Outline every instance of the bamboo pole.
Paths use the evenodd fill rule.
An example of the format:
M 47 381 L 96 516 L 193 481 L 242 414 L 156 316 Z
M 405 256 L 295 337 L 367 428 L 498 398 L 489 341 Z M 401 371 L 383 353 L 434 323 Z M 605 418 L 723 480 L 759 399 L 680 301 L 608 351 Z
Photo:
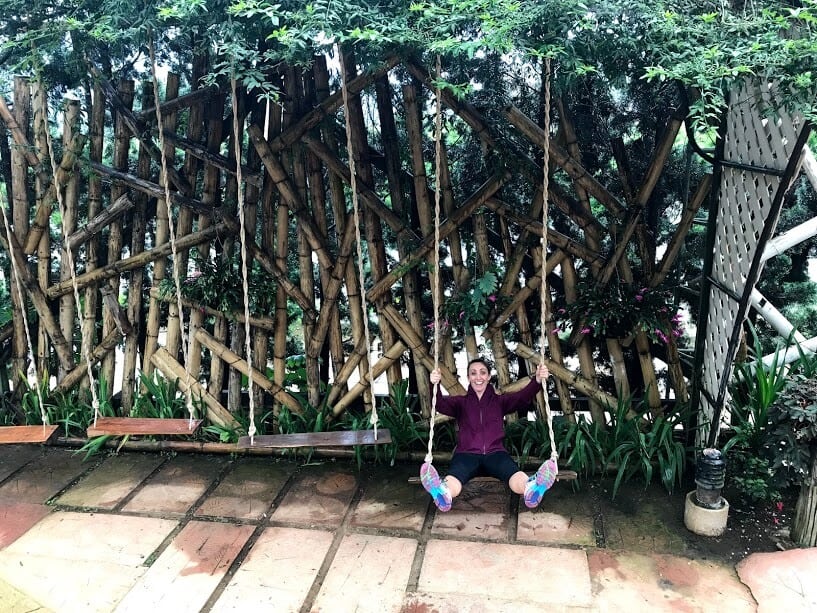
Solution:
M 365 372 L 362 380 L 357 383 L 332 407 L 333 415 L 337 416 L 347 409 L 355 399 L 359 397 L 372 387 L 369 378 L 369 371 Z M 381 358 L 372 366 L 372 375 L 376 378 L 383 374 L 393 364 L 399 361 L 402 355 L 406 350 L 406 346 L 399 340 L 389 347 Z
M 323 179 L 323 169 L 319 158 L 309 149 L 307 156 L 311 177 L 310 181 L 311 195 L 315 217 L 322 235 L 329 245 L 329 235 L 334 235 L 335 241 L 339 244 L 345 225 L 345 206 L 342 181 L 335 175 L 330 172 L 325 183 Z M 333 372 L 338 373 L 344 366 L 344 350 L 339 309 L 330 309 L 330 319 L 327 330 L 328 342 L 328 355 L 324 355 L 322 370 L 325 380 L 329 381 L 329 367 L 331 362 Z M 314 105 L 322 103 L 329 97 L 329 78 L 325 55 L 318 55 L 313 65 L 313 79 L 306 81 L 311 87 L 308 91 L 310 98 L 309 102 Z M 322 267 L 320 277 L 322 297 L 326 295 L 330 284 L 332 268 Z M 321 123 L 321 133 L 324 139 L 331 135 L 334 122 L 329 118 Z M 327 201 L 327 182 L 333 215 L 335 221 L 334 228 L 330 226 L 327 216 L 329 205 Z M 327 141 L 327 146 L 331 147 L 337 143 L 332 139 Z M 337 377 L 332 386 L 333 393 L 338 387 Z M 338 150 L 334 147 L 333 154 Z
M 434 216 L 429 191 L 425 162 L 423 155 L 423 136 L 421 110 L 416 98 L 416 88 L 408 82 L 402 88 L 406 130 L 410 155 L 415 205 L 421 231 L 423 236 L 433 235 Z M 425 330 L 425 324 L 418 286 L 420 279 L 413 269 L 402 276 L 402 283 L 406 300 L 406 311 L 408 320 L 416 330 Z M 429 380 L 429 371 L 422 366 L 422 360 L 412 353 L 418 395 L 420 400 L 421 414 L 427 416 L 431 414 L 432 389 Z M 398 241 L 398 255 L 402 261 L 412 253 L 413 245 L 404 238 Z M 429 266 L 429 285 L 434 288 L 434 275 L 439 273 Z M 407 222 L 411 222 L 410 211 L 406 210 L 403 215 Z M 390 95 L 383 101 L 391 111 Z M 396 141 L 392 148 L 392 155 L 398 154 Z M 457 235 L 456 229 L 451 235 Z
M 27 173 L 28 161 L 24 152 L 29 151 L 18 146 L 11 149 L 11 163 L 12 181 L 9 187 L 9 201 L 12 207 L 11 214 L 17 240 L 22 243 L 29 230 L 30 202 L 28 196 Z M 27 308 L 25 298 L 20 302 L 19 282 L 15 275 L 11 275 L 10 284 L 10 294 L 13 314 L 12 321 L 13 328 L 12 347 L 12 371 L 16 389 L 18 389 L 17 380 L 18 373 L 27 373 L 28 344 L 22 311 Z M 21 126 L 28 126 L 31 107 L 31 95 L 28 80 L 19 76 L 14 77 L 14 113 L 13 117 L 5 104 L 5 100 L 0 95 L 0 109 L 4 109 L 3 118 L 11 134 L 22 131 Z M 46 189 L 47 184 L 41 186 Z
M 143 322 L 143 312 L 142 291 L 144 280 L 143 270 L 132 270 L 128 276 L 128 300 L 126 308 L 127 317 L 133 327 L 132 332 L 125 339 L 123 355 L 120 403 L 122 415 L 129 415 L 134 404 L 137 384 L 137 357 Z M 131 211 L 131 243 L 129 247 L 129 254 L 136 255 L 143 252 L 145 246 L 147 195 L 138 192 L 134 197 L 134 206 Z M 149 179 L 151 170 L 151 158 L 145 147 L 140 145 L 137 158 L 136 173 L 142 179 Z M 142 107 L 154 104 L 154 95 L 152 83 L 144 82 L 142 93 Z M 174 90 L 170 88 L 170 96 Z
M 62 200 L 62 215 L 63 235 L 70 235 L 75 229 L 77 225 L 79 188 L 79 177 L 78 173 L 72 173 L 64 188 Z M 72 150 L 75 136 L 79 133 L 79 101 L 67 98 L 64 102 L 63 115 L 63 142 L 68 150 Z M 66 339 L 72 339 L 77 319 L 76 306 L 73 295 L 66 295 L 60 298 L 59 307 L 59 319 L 62 332 Z M 60 250 L 60 269 L 59 273 L 61 281 L 70 281 L 75 272 L 68 267 L 68 263 L 73 261 L 68 253 L 68 246 L 64 243 Z M 68 373 L 61 368 L 57 375 L 58 382 Z
M 245 320 L 243 310 L 226 313 L 222 311 L 182 297 L 182 305 L 192 311 L 198 311 L 208 317 L 222 317 L 226 316 L 230 319 L 242 324 Z M 251 316 L 249 321 L 252 327 L 260 328 L 268 333 L 274 331 L 274 321 L 271 317 L 255 316 Z M 161 295 L 159 288 L 152 288 L 150 291 L 151 298 L 165 303 L 175 300 L 175 297 Z
M 126 125 L 125 114 L 132 107 L 134 94 L 134 85 L 132 81 L 122 80 L 119 84 L 118 94 L 109 87 L 105 89 L 107 99 L 111 102 L 116 98 L 122 111 L 116 114 L 116 121 L 114 129 L 114 136 L 113 165 L 114 169 L 122 171 L 127 170 L 128 166 L 130 142 L 130 136 Z M 107 245 L 107 268 L 115 266 L 119 263 L 122 257 L 123 236 L 122 223 L 118 220 L 110 224 Z M 114 381 L 115 373 L 115 354 L 107 354 L 102 361 L 100 369 L 100 376 L 107 381 Z M 103 305 L 103 314 L 102 337 L 106 337 L 116 326 L 110 309 Z M 110 201 L 114 201 L 126 193 L 125 186 L 120 183 L 115 183 L 110 189 Z M 119 274 L 106 278 L 108 285 L 116 297 L 119 295 Z M 100 269 L 91 273 L 85 273 L 92 275 Z M 107 393 L 113 393 L 111 388 Z
M 373 170 L 369 157 L 368 140 L 360 93 L 349 94 L 347 89 L 349 121 L 352 130 L 351 139 L 356 157 L 355 166 L 358 177 L 357 183 L 361 183 L 371 187 L 375 185 Z M 387 274 L 387 261 L 380 216 L 367 207 L 362 213 L 366 238 L 371 279 L 373 284 Z M 380 341 L 384 347 L 390 347 L 398 338 L 388 322 L 379 317 Z M 341 64 L 347 71 L 346 82 L 353 80 L 357 75 L 354 51 L 350 47 L 345 50 L 345 61 Z M 389 388 L 403 378 L 399 363 L 393 363 L 386 371 Z M 384 299 L 380 301 L 373 301 L 377 312 L 381 310 Z
M 38 230 L 36 224 L 40 223 L 47 228 L 48 221 L 42 222 L 38 216 L 41 210 L 47 211 L 46 220 L 49 220 L 57 193 L 58 183 L 43 170 L 46 166 L 51 169 L 51 164 L 41 164 L 35 180 L 35 190 L 37 201 L 37 207 L 33 221 L 34 227 L 30 228 L 28 234 L 21 243 L 25 254 L 25 247 Z M 43 101 L 47 94 L 42 81 L 35 81 L 33 85 L 34 111 L 33 115 L 34 143 L 36 151 L 30 151 L 35 159 L 49 159 L 49 147 L 47 134 L 48 124 L 44 113 L 47 106 Z M 52 281 L 52 248 L 50 232 L 44 231 L 39 234 L 40 238 L 32 247 L 32 251 L 37 253 L 37 278 L 40 289 L 45 292 Z M 51 357 L 52 351 L 51 342 L 47 331 L 42 322 L 38 322 L 37 337 L 37 371 L 42 376 L 55 370 Z
M 611 361 L 611 368 L 619 399 L 629 397 L 629 384 L 620 343 L 612 339 L 608 339 L 607 346 Z M 598 378 L 591 344 L 585 336 L 581 335 L 577 348 L 577 356 L 579 360 L 579 367 L 583 377 L 594 387 L 598 387 Z M 578 298 L 577 287 L 577 275 L 574 261 L 569 257 L 563 261 L 561 268 L 566 304 L 574 304 Z M 604 408 L 598 402 L 591 398 L 589 402 L 589 409 L 594 422 L 603 426 L 607 424 L 604 415 Z
M 204 404 L 206 408 L 206 417 L 211 422 L 225 428 L 236 429 L 241 426 L 223 405 L 203 388 L 197 380 L 187 377 L 184 367 L 171 356 L 164 347 L 159 347 L 151 358 L 156 368 L 163 373 L 166 379 L 176 381 L 181 391 L 185 394 L 189 391 L 194 398 L 199 398 Z
M 226 346 L 221 343 L 201 327 L 196 334 L 199 341 L 202 345 L 216 355 L 230 367 L 245 375 L 249 373 L 247 361 Z M 266 373 L 253 367 L 252 371 L 253 381 L 262 389 L 272 395 L 276 402 L 288 408 L 295 413 L 299 414 L 303 411 L 300 403 L 281 386 L 266 377 Z

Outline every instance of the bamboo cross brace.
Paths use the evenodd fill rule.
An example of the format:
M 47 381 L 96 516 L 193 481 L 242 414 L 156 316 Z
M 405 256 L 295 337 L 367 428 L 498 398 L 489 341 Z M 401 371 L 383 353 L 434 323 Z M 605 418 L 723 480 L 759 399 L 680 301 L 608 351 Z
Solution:
M 313 333 L 312 338 L 308 340 L 307 356 L 311 358 L 317 358 L 323 345 L 339 295 L 343 286 L 347 266 L 350 261 L 356 238 L 355 227 L 353 223 L 348 223 L 345 228 L 338 251 L 338 255 L 335 266 L 331 270 L 329 279 L 323 291 L 322 304 Z
M 123 194 L 114 202 L 87 222 L 84 228 L 76 231 L 67 238 L 66 242 L 68 247 L 74 252 L 78 250 L 80 246 L 103 230 L 102 229 L 120 217 L 134 206 L 134 202 L 129 198 L 127 194 Z
M 297 190 L 292 184 L 286 171 L 269 146 L 260 127 L 251 123 L 248 127 L 250 139 L 282 198 L 290 210 L 294 212 L 299 221 L 299 231 L 303 231 L 310 246 L 317 256 L 320 263 L 324 268 L 331 268 L 334 264 L 327 248 L 321 232 Z
M 318 106 L 308 113 L 296 123 L 288 128 L 270 142 L 270 147 L 273 152 L 278 152 L 287 148 L 300 141 L 305 134 L 324 120 L 342 105 L 342 92 L 338 90 L 321 102 Z M 351 79 L 346 85 L 347 92 L 351 95 L 359 93 L 375 80 L 386 73 L 399 63 L 399 57 L 392 56 L 376 69 Z
M 358 175 L 355 180 L 359 196 L 369 208 L 393 230 L 399 239 L 415 244 L 421 241 L 419 236 L 415 234 L 393 210 L 385 205 L 371 188 Z M 341 178 L 347 185 L 351 185 L 351 178 L 349 169 L 325 144 L 314 138 L 304 135 L 303 142 L 327 167 L 331 171 Z
M 85 361 L 81 362 L 71 371 L 67 373 L 54 389 L 54 393 L 66 393 L 70 390 L 87 376 L 87 361 L 90 360 L 92 366 L 96 365 L 101 360 L 112 350 L 116 347 L 122 337 L 118 328 L 114 327 L 102 341 L 92 351 Z
M 621 217 L 626 207 L 581 165 L 553 141 L 549 139 L 548 149 L 550 158 L 571 177 L 573 181 L 579 184 L 590 194 L 594 197 L 617 218 Z M 505 108 L 505 114 L 509 121 L 529 140 L 541 148 L 545 142 L 545 135 L 543 130 L 518 109 L 512 105 Z
M 385 304 L 380 313 L 387 318 L 412 352 L 419 357 L 423 365 L 430 371 L 434 369 L 434 360 L 427 347 L 425 342 L 409 323 L 392 304 Z M 450 372 L 444 364 L 439 364 L 442 377 L 442 382 L 448 391 L 464 394 L 466 390 L 462 386 L 456 376 Z
M 110 83 L 94 66 L 89 63 L 89 70 L 94 78 L 100 83 L 107 99 L 115 109 L 125 125 L 145 148 L 145 150 L 155 162 L 161 164 L 163 154 L 150 135 L 149 131 L 142 121 L 137 118 L 132 111 L 123 104 L 117 92 Z M 190 194 L 191 186 L 175 167 L 167 165 L 167 176 L 181 193 Z
M 261 249 L 247 230 L 246 245 L 247 250 L 261 266 L 266 271 L 274 278 L 284 292 L 299 304 L 303 311 L 304 317 L 314 321 L 316 315 L 314 307 L 299 287 L 290 281 L 286 272 L 282 270 L 271 256 L 265 251 Z M 238 235 L 241 231 L 239 222 L 231 217 L 223 217 L 223 223 L 233 234 Z
M 199 398 L 206 407 L 207 418 L 213 423 L 225 428 L 239 428 L 240 424 L 228 410 L 195 379 L 187 376 L 185 368 L 174 359 L 164 347 L 159 347 L 150 358 L 153 365 L 169 380 L 175 380 L 183 393 L 189 393 L 195 398 Z
M 62 367 L 68 372 L 75 367 L 72 348 L 64 336 L 57 321 L 52 313 L 46 296 L 35 279 L 33 279 L 20 245 L 15 235 L 8 231 L 4 216 L 0 215 L 0 242 L 15 260 L 19 279 L 22 287 L 26 290 L 45 330 L 54 345 L 54 349 Z M 68 291 L 71 291 L 70 281 L 67 281 Z M 11 244 L 7 243 L 10 237 Z
M 364 372 L 361 379 L 332 407 L 333 415 L 340 415 L 352 402 L 355 399 L 365 392 L 370 386 L 370 381 L 369 372 Z M 406 350 L 406 345 L 397 340 L 371 368 L 372 375 L 375 379 L 388 369 Z
M 609 409 L 617 407 L 617 399 L 594 386 L 586 379 L 579 374 L 571 371 L 560 364 L 550 359 L 545 358 L 545 364 L 553 375 L 566 383 L 571 385 L 578 390 Z M 523 359 L 540 361 L 541 357 L 539 353 L 521 343 L 517 343 L 515 346 L 509 343 L 509 349 L 514 353 Z
M 457 210 L 452 213 L 440 227 L 440 240 L 442 240 L 457 229 L 464 220 L 471 216 L 478 207 L 486 203 L 489 198 L 500 189 L 509 176 L 504 173 L 490 178 L 471 195 Z M 371 301 L 378 301 L 404 273 L 425 258 L 428 253 L 436 247 L 434 235 L 429 235 L 423 239 L 413 252 L 399 262 L 393 270 L 376 283 L 368 290 L 367 295 Z
M 240 311 L 226 312 L 182 297 L 182 303 L 184 307 L 192 310 L 199 311 L 207 316 L 216 317 L 226 317 L 229 319 L 243 324 L 244 320 L 244 314 Z M 250 316 L 250 322 L 252 326 L 273 332 L 275 328 L 275 321 L 272 317 Z M 172 297 L 160 295 L 160 291 L 156 286 L 150 290 L 151 298 L 158 301 L 167 303 L 176 302 Z
M 120 275 L 121 273 L 143 267 L 147 263 L 166 257 L 171 254 L 171 247 L 168 242 L 153 249 L 141 252 L 137 255 L 119 260 L 102 268 L 98 268 L 77 276 L 76 281 L 80 290 L 91 285 Z M 228 226 L 224 222 L 208 227 L 196 233 L 190 234 L 176 241 L 177 249 L 182 250 L 188 249 L 211 240 L 218 236 L 230 233 Z M 72 291 L 72 285 L 70 279 L 50 286 L 44 294 L 49 299 L 55 299 Z
M 552 244 L 568 253 L 589 263 L 603 263 L 604 259 L 601 255 L 587 247 L 549 227 L 547 233 L 548 243 Z M 499 215 L 504 216 L 513 221 L 523 229 L 541 237 L 543 227 L 541 220 L 535 220 L 525 215 L 515 212 L 503 202 L 492 197 L 485 201 L 485 206 Z
M 196 332 L 196 340 L 212 352 L 230 367 L 234 368 L 246 376 L 250 373 L 247 361 L 217 340 L 203 328 L 199 328 Z M 299 414 L 303 412 L 300 403 L 283 388 L 267 378 L 266 374 L 253 367 L 252 374 L 253 383 L 265 391 L 271 394 L 276 401 L 286 406 L 293 412 Z

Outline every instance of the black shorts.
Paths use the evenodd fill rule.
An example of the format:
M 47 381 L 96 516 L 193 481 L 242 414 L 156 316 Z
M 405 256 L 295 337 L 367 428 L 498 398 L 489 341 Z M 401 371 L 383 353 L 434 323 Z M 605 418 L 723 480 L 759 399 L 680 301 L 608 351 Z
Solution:
M 520 470 L 518 465 L 508 452 L 503 450 L 487 454 L 488 455 L 454 452 L 447 474 L 456 478 L 463 484 L 478 476 L 488 476 L 497 478 L 504 483 L 508 483 L 512 475 Z

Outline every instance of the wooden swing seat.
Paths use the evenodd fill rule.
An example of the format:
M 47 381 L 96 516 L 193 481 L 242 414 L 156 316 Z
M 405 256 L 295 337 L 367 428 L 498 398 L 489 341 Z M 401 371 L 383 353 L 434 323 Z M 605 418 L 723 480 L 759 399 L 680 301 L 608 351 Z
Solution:
M 376 439 L 372 430 L 337 431 L 306 433 L 280 434 L 274 435 L 256 435 L 251 443 L 249 435 L 240 438 L 236 446 L 241 449 L 260 448 L 286 448 L 309 447 L 343 447 L 363 445 L 374 445 L 387 444 L 392 442 L 389 430 L 385 429 L 378 429 L 378 434 Z
M 0 427 L 0 444 L 17 444 L 48 443 L 55 436 L 58 426 L 54 425 L 29 425 L 27 426 L 6 426 Z
M 175 419 L 153 418 L 105 417 L 99 417 L 96 423 L 87 429 L 87 436 L 91 438 L 105 435 L 122 436 L 127 435 L 144 436 L 167 435 L 171 436 L 192 435 L 198 430 L 204 420 L 198 419 L 191 422 L 188 418 Z
M 576 480 L 578 476 L 576 471 L 568 470 L 560 470 L 556 477 L 556 481 L 571 481 Z M 472 479 L 468 482 L 497 482 L 496 478 L 488 476 L 480 476 Z M 418 484 L 422 483 L 420 477 L 409 477 L 408 482 Z

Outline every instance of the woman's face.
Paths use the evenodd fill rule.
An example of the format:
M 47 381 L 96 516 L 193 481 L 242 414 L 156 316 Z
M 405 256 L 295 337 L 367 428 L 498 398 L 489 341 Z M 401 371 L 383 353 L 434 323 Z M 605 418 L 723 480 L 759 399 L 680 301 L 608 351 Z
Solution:
M 478 396 L 482 395 L 490 381 L 490 374 L 487 367 L 482 362 L 473 362 L 468 369 L 468 380 L 470 385 L 474 389 Z

